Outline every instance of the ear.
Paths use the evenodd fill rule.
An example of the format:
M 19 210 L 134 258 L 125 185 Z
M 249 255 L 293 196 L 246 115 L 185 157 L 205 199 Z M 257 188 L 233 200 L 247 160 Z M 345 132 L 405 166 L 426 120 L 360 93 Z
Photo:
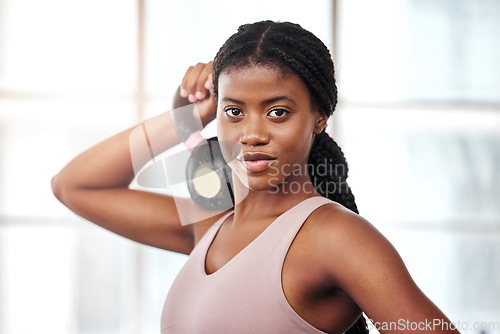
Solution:
M 320 108 L 316 108 L 314 112 L 315 118 L 315 120 L 313 132 L 316 134 L 320 134 L 326 126 L 327 121 L 328 117 L 324 111 Z

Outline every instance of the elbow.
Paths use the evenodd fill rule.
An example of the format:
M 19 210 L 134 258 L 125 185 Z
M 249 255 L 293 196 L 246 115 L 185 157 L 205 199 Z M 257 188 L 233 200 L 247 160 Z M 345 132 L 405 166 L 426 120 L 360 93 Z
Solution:
M 62 187 L 60 183 L 59 181 L 58 183 L 58 175 L 55 175 L 51 180 L 51 188 L 54 195 L 59 201 L 61 201 L 62 191 Z
M 51 188 L 53 193 L 57 200 L 70 210 L 77 214 L 81 216 L 81 212 L 84 212 L 86 208 L 85 205 L 87 196 L 87 192 L 73 182 L 72 181 L 73 179 L 70 175 L 69 177 L 63 173 L 59 173 L 51 179 Z
M 69 187 L 67 182 L 65 182 L 63 178 L 58 174 L 51 179 L 51 188 L 54 195 L 60 202 L 66 205 L 67 205 L 67 199 L 70 187 Z

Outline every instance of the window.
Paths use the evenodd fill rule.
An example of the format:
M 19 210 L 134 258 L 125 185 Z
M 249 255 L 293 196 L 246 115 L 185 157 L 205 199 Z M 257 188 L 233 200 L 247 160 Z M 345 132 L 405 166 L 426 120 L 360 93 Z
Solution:
M 334 118 L 333 133 L 340 141 L 350 166 L 350 180 L 361 214 L 383 232 L 397 248 L 418 285 L 452 320 L 466 322 L 471 331 L 475 322 L 489 322 L 499 318 L 500 310 L 498 272 L 500 264 L 500 128 L 500 50 L 498 35 L 500 31 L 500 3 L 496 1 L 438 1 L 416 0 L 394 1 L 344 0 L 337 4 L 337 48 L 336 61 L 341 102 Z M 498 333 L 498 328 L 474 328 L 475 332 L 482 330 Z

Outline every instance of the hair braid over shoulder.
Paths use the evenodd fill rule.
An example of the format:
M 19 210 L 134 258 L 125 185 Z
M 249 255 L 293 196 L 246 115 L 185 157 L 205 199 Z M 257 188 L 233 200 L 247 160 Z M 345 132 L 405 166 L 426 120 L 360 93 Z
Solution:
M 356 205 L 354 196 L 346 180 L 348 175 L 348 167 L 347 162 L 341 149 L 337 144 L 324 130 L 321 134 L 317 135 L 314 141 L 312 149 L 309 156 L 308 165 L 309 174 L 312 182 L 316 189 L 321 195 L 341 204 L 356 213 L 359 213 Z
M 315 102 L 328 117 L 334 112 L 337 102 L 337 90 L 334 72 L 334 66 L 330 52 L 320 39 L 310 32 L 304 29 L 300 25 L 287 22 L 262 21 L 256 23 L 243 25 L 239 27 L 238 31 L 228 39 L 218 52 L 213 63 L 213 84 L 215 97 L 218 98 L 218 79 L 222 72 L 232 68 L 256 65 L 268 65 L 277 67 L 285 73 L 295 73 L 301 78 L 308 88 L 314 104 Z M 308 161 L 308 169 L 311 180 L 316 189 L 321 195 L 341 204 L 354 212 L 358 212 L 354 197 L 347 183 L 348 166 L 342 150 L 337 144 L 325 131 L 315 137 Z M 367 334 L 368 331 L 364 317 L 360 316 L 353 326 L 345 333 L 350 334 Z

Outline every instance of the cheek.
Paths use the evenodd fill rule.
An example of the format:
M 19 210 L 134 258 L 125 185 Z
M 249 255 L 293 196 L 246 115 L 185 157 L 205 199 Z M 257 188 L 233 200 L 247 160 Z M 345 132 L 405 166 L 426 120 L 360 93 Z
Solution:
M 238 141 L 238 136 L 237 132 L 232 130 L 226 126 L 225 128 L 219 121 L 217 127 L 217 138 L 224 158 L 226 162 L 230 163 L 236 159 L 241 150 Z
M 220 141 L 224 141 L 228 140 L 228 132 L 227 125 L 225 125 L 224 126 L 223 121 L 220 120 L 219 115 L 217 117 L 217 136 Z
M 309 155 L 312 142 L 312 133 L 302 131 L 292 132 L 284 137 L 280 140 L 282 144 L 282 152 L 285 156 L 289 163 L 299 164 L 305 161 L 307 162 L 307 159 Z
M 235 124 L 231 122 L 227 119 L 227 115 L 223 112 L 218 111 L 217 118 L 216 116 L 217 124 L 217 136 L 219 140 L 236 141 L 239 139 L 239 135 L 235 128 Z

